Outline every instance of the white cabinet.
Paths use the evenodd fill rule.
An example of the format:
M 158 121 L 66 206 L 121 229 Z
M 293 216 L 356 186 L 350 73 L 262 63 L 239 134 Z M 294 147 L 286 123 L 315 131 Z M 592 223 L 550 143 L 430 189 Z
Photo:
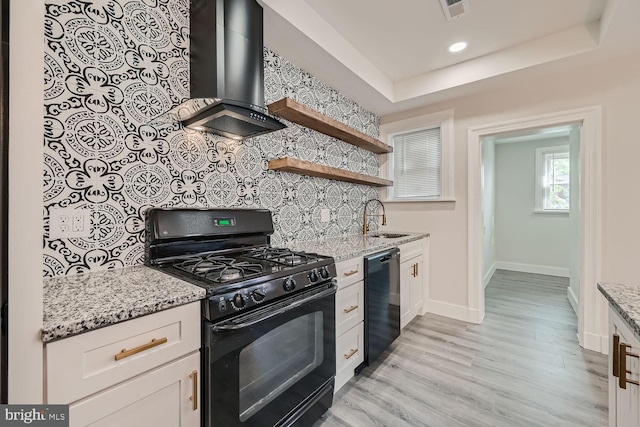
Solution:
M 365 309 L 364 262 L 363 257 L 358 257 L 339 262 L 336 266 L 338 289 L 336 296 L 336 375 L 334 392 L 338 391 L 354 374 L 354 369 L 364 361 L 364 313 Z M 399 246 L 401 259 L 400 272 L 400 294 L 392 294 L 391 298 L 396 304 L 399 299 L 401 310 L 401 328 L 405 326 L 416 316 L 423 314 L 424 298 L 424 292 L 427 274 L 424 258 L 426 239 L 422 239 Z
M 615 310 L 609 307 L 609 328 L 611 347 L 609 354 L 609 426 L 614 427 L 636 427 L 640 425 L 640 362 L 639 358 L 640 352 L 640 340 Z
M 336 296 L 336 373 L 334 393 L 338 391 L 354 374 L 354 369 L 364 361 L 364 306 L 363 257 L 342 261 L 336 265 L 338 290 Z
M 139 376 L 71 405 L 70 410 L 70 426 L 117 427 L 173 426 L 177 427 L 200 426 L 200 417 L 198 397 L 199 393 L 199 354 L 196 353 Z
M 424 239 L 404 244 L 399 246 L 401 259 L 400 264 L 400 299 L 401 321 L 401 328 L 404 328 L 414 317 L 423 313 L 424 299 L 424 292 L 426 273 L 424 258 Z
M 45 348 L 46 386 L 46 403 L 70 404 L 70 426 L 152 426 L 161 425 L 184 426 L 200 426 L 199 394 L 200 362 L 200 302 L 189 304 L 130 320 L 47 344 Z

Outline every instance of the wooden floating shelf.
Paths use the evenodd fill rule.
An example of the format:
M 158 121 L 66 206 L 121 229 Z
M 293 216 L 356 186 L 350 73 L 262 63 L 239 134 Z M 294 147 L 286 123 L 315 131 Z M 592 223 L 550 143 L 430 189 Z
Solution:
M 293 158 L 281 158 L 272 160 L 268 162 L 268 168 L 271 170 L 281 171 L 323 178 L 336 180 L 371 186 L 381 187 L 392 186 L 393 182 L 385 179 L 353 172 L 318 164 Z
M 289 98 L 285 98 L 268 105 L 269 113 L 282 117 L 290 121 L 325 134 L 356 146 L 373 152 L 379 154 L 390 153 L 393 151 L 393 147 L 352 128 L 336 120 L 309 108 Z

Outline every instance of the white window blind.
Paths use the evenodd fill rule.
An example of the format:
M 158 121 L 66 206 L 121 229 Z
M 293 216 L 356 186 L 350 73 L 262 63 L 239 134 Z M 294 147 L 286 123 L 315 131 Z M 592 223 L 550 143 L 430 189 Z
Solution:
M 439 198 L 441 194 L 441 174 L 442 154 L 441 131 L 440 127 L 426 129 L 393 135 L 394 199 L 432 199 Z

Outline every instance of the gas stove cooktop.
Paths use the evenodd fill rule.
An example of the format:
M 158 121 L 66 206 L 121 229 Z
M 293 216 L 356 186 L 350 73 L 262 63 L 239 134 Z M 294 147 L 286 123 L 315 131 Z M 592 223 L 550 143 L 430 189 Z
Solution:
M 206 289 L 208 303 L 203 305 L 204 316 L 209 320 L 219 319 L 241 311 L 249 310 L 259 305 L 330 282 L 336 275 L 334 258 L 311 253 L 298 252 L 285 248 L 272 247 L 269 243 L 269 236 L 273 231 L 271 212 L 264 210 L 201 209 L 151 209 L 147 214 L 147 229 L 146 252 L 148 265 Z
M 192 282 L 207 288 L 210 293 L 215 293 L 230 288 L 235 288 L 237 284 L 244 285 L 250 282 L 273 280 L 301 272 L 307 272 L 311 283 L 331 278 L 327 266 L 333 263 L 333 259 L 312 253 L 296 252 L 289 249 L 265 246 L 251 249 L 242 252 L 221 254 L 217 252 L 205 253 L 178 259 L 170 263 L 166 263 L 162 268 L 184 277 L 190 278 Z
M 227 254 L 221 255 L 217 253 L 201 254 L 177 260 L 159 267 L 160 270 L 206 289 L 208 303 L 204 305 L 204 317 L 209 320 L 219 319 L 295 293 L 301 292 L 306 289 L 326 283 L 336 276 L 335 264 L 333 258 L 302 252 L 294 252 L 282 248 L 261 247 L 235 254 Z

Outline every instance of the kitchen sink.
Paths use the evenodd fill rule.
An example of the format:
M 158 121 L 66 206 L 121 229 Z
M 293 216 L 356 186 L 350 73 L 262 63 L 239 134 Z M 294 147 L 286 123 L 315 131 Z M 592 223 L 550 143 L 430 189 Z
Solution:
M 388 238 L 397 238 L 404 237 L 408 236 L 408 234 L 388 233 L 381 233 L 377 234 L 373 234 L 369 236 L 371 237 Z

